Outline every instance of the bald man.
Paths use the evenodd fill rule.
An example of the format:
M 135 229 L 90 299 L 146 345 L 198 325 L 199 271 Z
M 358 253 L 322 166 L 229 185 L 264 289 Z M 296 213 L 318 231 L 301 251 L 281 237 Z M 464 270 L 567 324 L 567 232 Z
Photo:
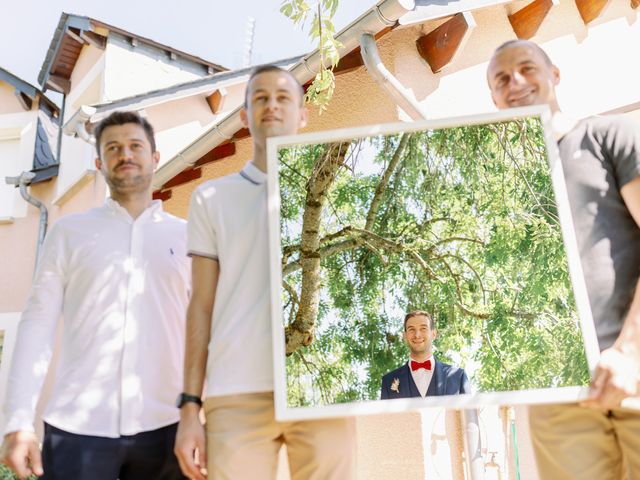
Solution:
M 581 261 L 602 357 L 592 377 L 589 398 L 582 404 L 536 406 L 529 408 L 533 442 L 541 479 L 601 479 L 640 478 L 640 414 L 620 408 L 622 399 L 638 394 L 637 382 L 640 369 L 640 295 L 638 287 L 640 270 L 640 128 L 624 117 L 614 116 L 588 118 L 578 122 L 572 121 L 561 112 L 554 89 L 560 83 L 560 70 L 539 46 L 530 41 L 516 40 L 507 42 L 496 49 L 487 69 L 487 78 L 494 104 L 500 109 L 540 104 L 548 104 L 553 114 L 553 124 L 563 168 Z

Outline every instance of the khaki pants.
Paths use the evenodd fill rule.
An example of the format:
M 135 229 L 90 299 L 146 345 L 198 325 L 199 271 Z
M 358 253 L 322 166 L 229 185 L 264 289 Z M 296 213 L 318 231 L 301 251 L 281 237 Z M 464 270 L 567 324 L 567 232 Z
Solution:
M 633 480 L 640 479 L 640 412 L 622 409 L 598 410 L 582 407 L 574 404 L 564 405 L 538 405 L 529 407 L 529 419 L 533 444 L 541 480 L 617 480 L 624 479 Z
M 208 480 L 274 479 L 276 475 L 278 454 L 281 445 L 286 443 L 292 480 L 349 480 L 355 478 L 355 422 L 351 419 L 333 419 L 312 421 L 276 422 L 274 414 L 273 392 L 206 398 L 204 405 L 206 417 Z

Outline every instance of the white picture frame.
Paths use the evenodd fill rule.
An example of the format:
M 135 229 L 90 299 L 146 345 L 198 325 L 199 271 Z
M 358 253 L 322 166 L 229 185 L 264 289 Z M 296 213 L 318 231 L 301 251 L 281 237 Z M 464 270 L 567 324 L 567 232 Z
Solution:
M 517 119 L 538 117 L 543 127 L 547 154 L 573 292 L 589 371 L 594 369 L 599 357 L 596 333 L 592 318 L 582 272 L 561 164 L 559 160 L 556 142 L 552 135 L 550 124 L 551 113 L 545 105 L 507 110 L 479 115 L 405 123 L 375 125 L 328 131 L 311 132 L 299 135 L 269 138 L 267 144 L 268 168 L 268 197 L 271 307 L 272 327 L 275 411 L 277 419 L 283 421 L 398 412 L 429 407 L 470 408 L 490 404 L 533 404 L 575 402 L 586 397 L 588 389 L 585 385 L 482 393 L 433 397 L 362 401 L 305 407 L 289 407 L 287 399 L 287 389 L 282 296 L 282 280 L 280 214 L 280 197 L 278 173 L 278 152 L 280 148 L 296 145 L 320 144 L 366 137 L 495 123 Z

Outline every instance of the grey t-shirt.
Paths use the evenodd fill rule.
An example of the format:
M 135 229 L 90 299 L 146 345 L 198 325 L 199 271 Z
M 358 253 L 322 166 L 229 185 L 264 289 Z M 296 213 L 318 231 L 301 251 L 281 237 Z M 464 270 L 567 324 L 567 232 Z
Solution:
M 640 174 L 640 127 L 629 119 L 619 116 L 592 117 L 582 121 L 560 140 L 559 147 L 586 285 L 601 351 L 611 346 L 619 334 L 640 274 L 640 229 L 628 211 L 620 194 L 620 189 Z

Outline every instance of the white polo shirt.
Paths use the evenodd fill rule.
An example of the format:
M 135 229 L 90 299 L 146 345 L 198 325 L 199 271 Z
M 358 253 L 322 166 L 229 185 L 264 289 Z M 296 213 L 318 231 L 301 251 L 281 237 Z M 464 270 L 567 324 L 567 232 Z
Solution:
M 220 271 L 212 316 L 211 333 L 208 353 L 205 395 L 209 397 L 246 393 L 273 391 L 273 385 L 270 311 L 267 200 L 266 174 L 249 162 L 241 172 L 204 183 L 195 190 L 192 196 L 188 224 L 188 250 L 190 255 L 208 257 L 218 260 Z
M 189 294 L 190 260 L 186 254 L 186 222 L 164 212 L 160 201 L 156 201 L 135 220 L 115 201 L 108 199 L 103 207 L 64 217 L 54 224 L 45 240 L 39 266 L 26 307 L 21 318 L 9 377 L 5 408 L 5 433 L 18 430 L 33 430 L 34 412 L 52 352 L 57 325 L 63 316 L 63 330 L 53 391 L 43 417 L 47 423 L 71 433 L 108 437 L 115 437 L 153 430 L 177 422 L 180 414 L 175 407 L 175 399 L 182 389 L 185 317 Z

